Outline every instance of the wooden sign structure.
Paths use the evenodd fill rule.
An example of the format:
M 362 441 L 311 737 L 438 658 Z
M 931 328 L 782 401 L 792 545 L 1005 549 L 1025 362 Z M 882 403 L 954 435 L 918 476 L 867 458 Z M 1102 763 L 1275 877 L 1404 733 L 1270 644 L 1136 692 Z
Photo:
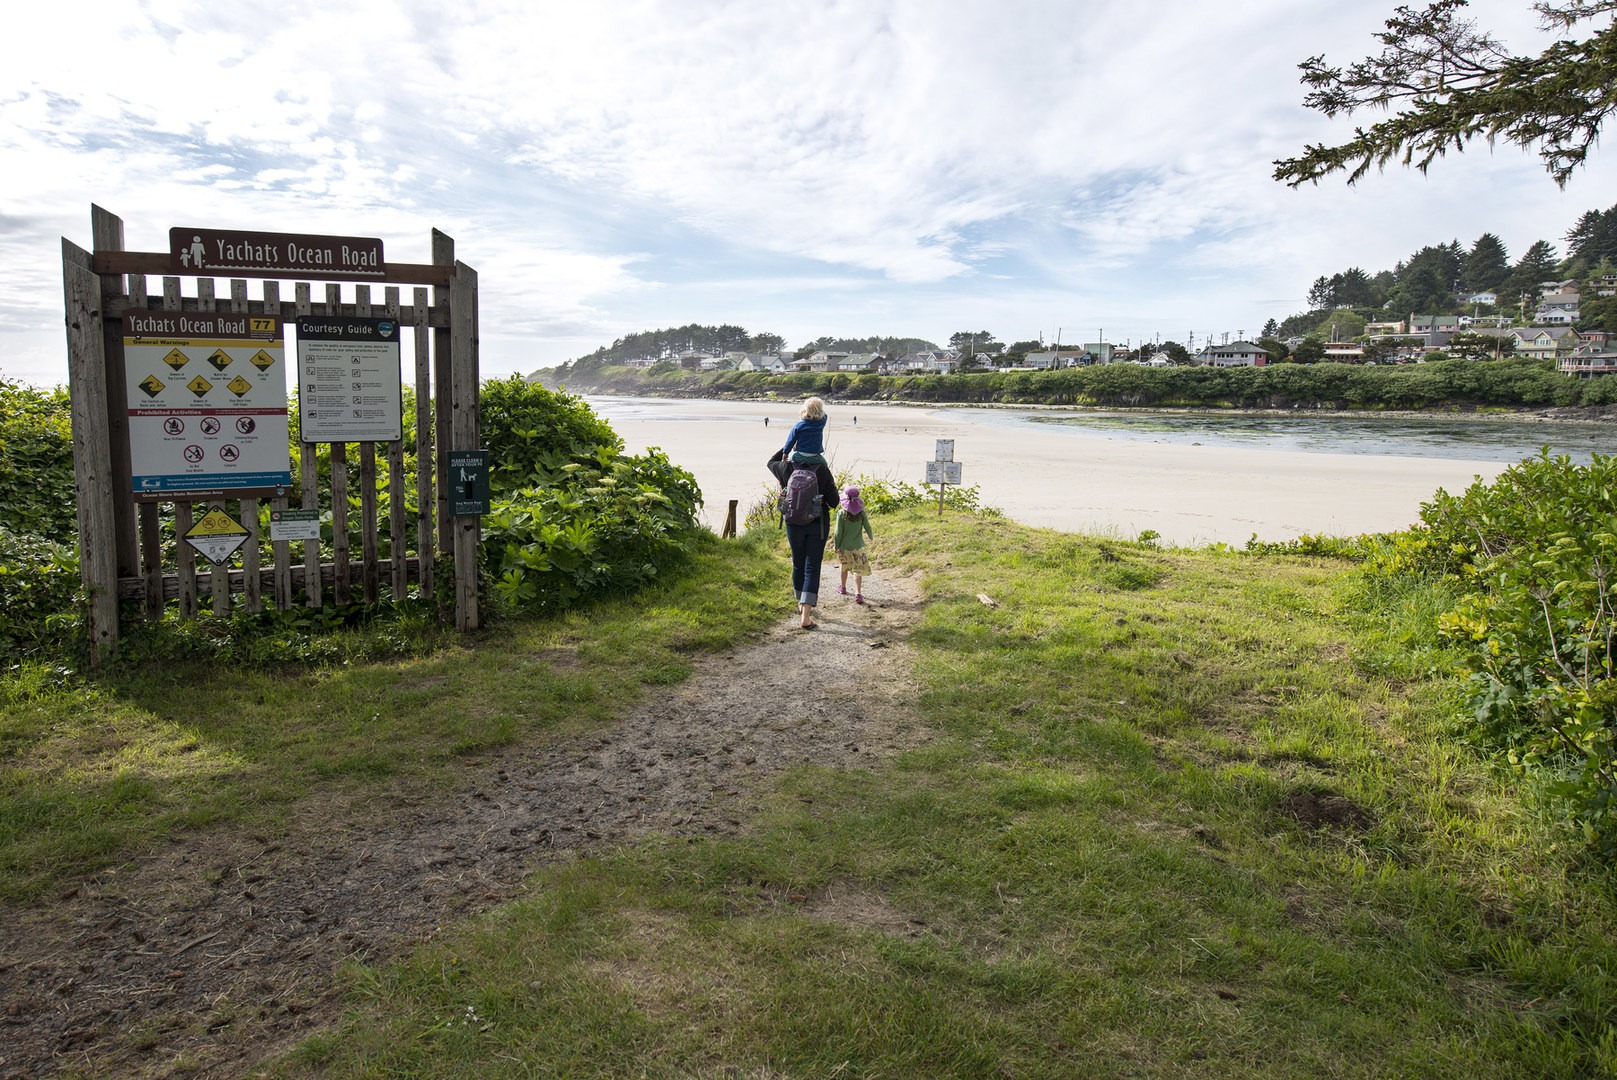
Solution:
M 63 239 L 63 268 L 80 553 L 92 667 L 118 644 L 120 601 L 140 601 L 146 619 L 160 619 L 171 600 L 182 618 L 196 617 L 206 595 L 212 615 L 226 615 L 238 593 L 245 611 L 263 611 L 266 591 L 277 609 L 333 603 L 380 600 L 384 582 L 393 599 L 435 597 L 435 556 L 454 555 L 454 622 L 462 631 L 477 628 L 478 517 L 453 515 L 445 468 L 449 454 L 478 447 L 478 275 L 454 257 L 454 240 L 433 229 L 430 264 L 387 263 L 380 239 L 173 228 L 168 253 L 126 252 L 122 219 L 92 205 L 92 252 Z M 414 331 L 415 429 L 389 441 L 358 441 L 354 465 L 347 442 L 301 443 L 296 479 L 274 443 L 287 436 L 285 399 L 274 401 L 274 381 L 296 367 L 285 355 L 283 326 L 302 316 L 379 320 Z M 262 566 L 260 512 L 320 512 L 321 457 L 327 460 L 331 540 L 270 538 L 271 566 Z M 215 510 L 247 531 L 238 571 L 221 564 L 199 571 L 188 536 Z M 417 464 L 415 528 L 408 529 L 403 438 L 413 438 Z M 359 558 L 351 551 L 350 482 L 360 487 Z M 379 518 L 379 452 L 384 461 L 388 510 L 385 533 Z M 133 375 L 125 351 L 153 346 Z M 163 550 L 165 507 L 177 542 Z M 217 296 L 215 275 L 230 275 L 228 297 Z M 136 482 L 131 426 L 144 470 Z M 249 299 L 248 278 L 261 280 L 261 299 Z M 161 293 L 148 293 L 147 274 L 162 277 Z M 194 278 L 194 296 L 182 296 L 182 277 Z M 293 281 L 292 300 L 281 299 L 280 282 Z M 400 285 L 415 286 L 409 303 L 401 302 Z M 325 282 L 324 298 L 316 300 L 312 282 Z M 381 301 L 372 298 L 371 284 L 384 285 Z M 292 543 L 302 543 L 302 559 L 292 559 Z M 231 520 L 226 500 L 238 503 Z
M 926 463 L 926 485 L 934 484 L 938 485 L 939 501 L 938 516 L 942 516 L 944 511 L 945 487 L 950 484 L 960 487 L 962 480 L 961 464 L 954 461 L 954 439 L 937 439 L 935 447 L 935 460 Z

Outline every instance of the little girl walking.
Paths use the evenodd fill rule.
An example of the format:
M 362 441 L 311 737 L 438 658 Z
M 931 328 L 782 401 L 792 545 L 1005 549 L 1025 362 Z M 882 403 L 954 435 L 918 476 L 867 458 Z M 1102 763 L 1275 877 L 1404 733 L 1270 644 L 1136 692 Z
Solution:
M 864 548 L 865 538 L 875 538 L 858 486 L 848 486 L 845 491 L 834 529 L 833 540 L 841 568 L 841 581 L 838 594 L 847 595 L 847 584 L 850 571 L 855 577 L 855 602 L 863 605 L 862 578 L 869 574 L 869 560 Z

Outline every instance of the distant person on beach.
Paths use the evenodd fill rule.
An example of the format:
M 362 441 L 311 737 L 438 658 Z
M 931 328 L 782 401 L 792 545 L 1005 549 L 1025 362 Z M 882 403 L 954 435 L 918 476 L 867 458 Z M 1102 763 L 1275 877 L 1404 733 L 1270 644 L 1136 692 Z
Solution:
M 848 486 L 843 494 L 833 533 L 833 546 L 836 551 L 840 566 L 841 576 L 838 594 L 846 597 L 848 577 L 852 572 L 855 580 L 854 600 L 856 604 L 863 604 L 862 579 L 870 573 L 869 560 L 864 546 L 866 538 L 874 539 L 869 517 L 858 486 Z
M 769 425 L 769 418 L 767 415 L 764 419 L 764 426 L 767 428 Z
M 805 400 L 800 409 L 800 419 L 791 430 L 781 452 L 783 459 L 789 462 L 824 465 L 824 435 L 827 419 L 823 401 L 820 397 L 814 396 Z
M 788 460 L 783 450 L 770 457 L 768 466 L 782 486 L 782 514 L 792 559 L 792 586 L 800 617 L 799 626 L 806 630 L 816 629 L 814 610 L 817 605 L 822 563 L 830 530 L 831 511 L 839 506 L 839 496 L 835 480 L 823 459 L 818 462 L 800 462 Z M 790 508 L 789 492 L 793 475 L 798 473 L 809 474 L 815 486 L 810 490 L 819 497 L 812 517 L 804 516 L 800 521 Z

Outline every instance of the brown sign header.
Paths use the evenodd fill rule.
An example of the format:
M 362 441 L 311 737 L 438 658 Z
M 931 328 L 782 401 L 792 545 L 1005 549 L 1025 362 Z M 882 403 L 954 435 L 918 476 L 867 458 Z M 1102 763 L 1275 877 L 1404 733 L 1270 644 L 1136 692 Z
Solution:
M 229 313 L 150 311 L 124 313 L 123 335 L 126 340 L 177 338 L 232 339 L 278 341 L 282 336 L 279 317 Z
M 175 227 L 170 229 L 170 272 L 182 275 L 243 275 L 385 280 L 386 272 L 382 241 L 377 238 L 233 231 Z

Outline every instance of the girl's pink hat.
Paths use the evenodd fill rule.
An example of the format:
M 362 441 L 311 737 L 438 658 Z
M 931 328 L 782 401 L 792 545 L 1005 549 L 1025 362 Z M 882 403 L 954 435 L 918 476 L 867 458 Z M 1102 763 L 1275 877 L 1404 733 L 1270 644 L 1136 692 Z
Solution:
M 851 515 L 857 516 L 863 512 L 864 506 L 859 487 L 855 486 L 848 486 L 844 493 L 844 509 Z

